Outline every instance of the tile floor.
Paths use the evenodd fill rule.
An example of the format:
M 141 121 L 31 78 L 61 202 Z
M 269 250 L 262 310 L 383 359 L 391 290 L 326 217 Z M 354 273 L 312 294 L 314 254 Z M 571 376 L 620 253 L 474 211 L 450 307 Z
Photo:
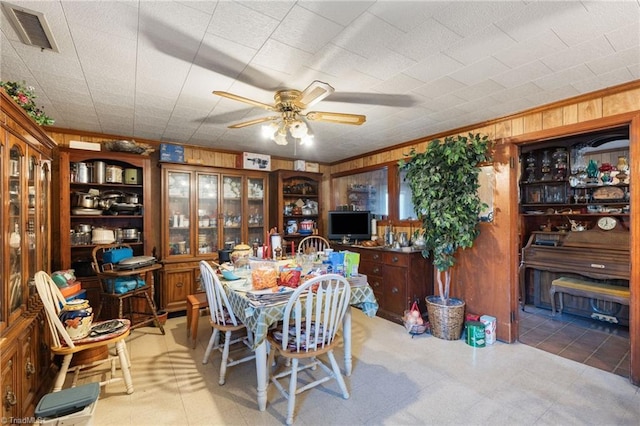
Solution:
M 460 341 L 444 341 L 425 334 L 412 338 L 401 326 L 379 318 L 368 318 L 356 309 L 353 316 L 354 372 L 346 381 L 352 397 L 343 400 L 334 381 L 303 393 L 297 399 L 295 425 L 420 425 L 424 424 L 507 425 L 636 425 L 640 416 L 640 388 L 631 385 L 626 378 L 519 343 L 509 344 L 498 343 L 484 348 L 473 348 Z M 135 394 L 127 395 L 121 382 L 103 388 L 94 419 L 94 426 L 126 425 L 277 425 L 285 422 L 286 402 L 273 387 L 269 388 L 267 409 L 263 413 L 256 409 L 255 364 L 247 363 L 228 369 L 226 385 L 218 386 L 219 353 L 204 366 L 201 361 L 210 332 L 207 321 L 200 321 L 198 347 L 192 350 L 187 343 L 185 316 L 168 319 L 164 337 L 156 328 L 141 328 L 134 331 L 129 339 Z
M 524 312 L 520 311 L 520 342 L 559 356 L 579 362 L 625 377 L 629 377 L 629 357 L 630 347 L 628 327 L 604 322 L 569 314 L 556 315 L 552 318 L 550 310 L 542 309 L 531 305 L 527 305 Z

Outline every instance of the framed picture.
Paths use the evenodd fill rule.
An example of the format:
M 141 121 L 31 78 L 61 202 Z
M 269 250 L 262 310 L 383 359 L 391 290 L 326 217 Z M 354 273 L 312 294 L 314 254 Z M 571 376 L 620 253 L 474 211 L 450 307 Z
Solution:
M 260 154 L 243 152 L 243 161 L 242 165 L 244 169 L 258 170 L 263 171 L 271 171 L 271 159 L 270 155 L 266 155 Z

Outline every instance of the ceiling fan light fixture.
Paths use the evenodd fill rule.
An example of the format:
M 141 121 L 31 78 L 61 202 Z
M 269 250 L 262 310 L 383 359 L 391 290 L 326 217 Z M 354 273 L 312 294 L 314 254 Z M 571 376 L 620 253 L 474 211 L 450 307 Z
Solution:
M 275 133 L 278 131 L 278 125 L 276 122 L 272 122 L 268 124 L 264 124 L 262 127 L 262 133 L 263 137 L 268 138 L 272 140 L 274 140 Z
M 308 131 L 307 126 L 303 121 L 299 120 L 293 120 L 295 121 L 291 121 L 288 125 L 289 131 L 294 138 L 299 139 L 303 138 L 304 137 L 308 134 L 307 129 Z
M 276 144 L 281 145 L 286 145 L 288 144 L 287 135 L 287 130 L 284 124 L 283 122 L 277 132 L 273 134 L 273 140 Z
M 301 138 L 300 139 L 300 145 L 309 145 L 313 144 L 314 136 L 313 134 L 308 134 Z

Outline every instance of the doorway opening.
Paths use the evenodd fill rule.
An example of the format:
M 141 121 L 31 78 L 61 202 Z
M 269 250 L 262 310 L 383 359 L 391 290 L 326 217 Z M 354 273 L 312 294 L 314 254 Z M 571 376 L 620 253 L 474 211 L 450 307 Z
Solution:
M 520 148 L 519 200 L 521 244 L 522 248 L 520 294 L 524 309 L 519 312 L 519 342 L 625 377 L 630 377 L 629 305 L 599 300 L 596 291 L 589 295 L 549 294 L 553 280 L 564 277 L 587 281 L 595 286 L 610 285 L 628 289 L 630 277 L 630 187 L 629 176 L 623 166 L 629 164 L 629 127 L 611 129 L 532 143 Z M 563 297 L 565 308 L 562 314 L 551 315 L 551 297 Z M 604 227 L 604 221 L 611 221 L 616 226 Z

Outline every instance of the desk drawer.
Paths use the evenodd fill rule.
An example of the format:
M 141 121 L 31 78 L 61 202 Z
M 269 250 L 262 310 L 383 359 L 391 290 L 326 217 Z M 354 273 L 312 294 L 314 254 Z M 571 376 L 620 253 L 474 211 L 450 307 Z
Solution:
M 360 261 L 382 262 L 384 253 L 382 251 L 373 249 L 362 249 L 357 251 L 360 253 Z
M 383 264 L 382 263 L 365 260 L 361 260 L 358 267 L 359 273 L 366 275 L 371 279 L 370 277 L 375 276 L 379 277 L 383 275 L 382 274 Z
M 409 262 L 409 257 L 408 255 L 396 252 L 383 252 L 383 261 L 386 265 L 399 266 L 408 266 Z

